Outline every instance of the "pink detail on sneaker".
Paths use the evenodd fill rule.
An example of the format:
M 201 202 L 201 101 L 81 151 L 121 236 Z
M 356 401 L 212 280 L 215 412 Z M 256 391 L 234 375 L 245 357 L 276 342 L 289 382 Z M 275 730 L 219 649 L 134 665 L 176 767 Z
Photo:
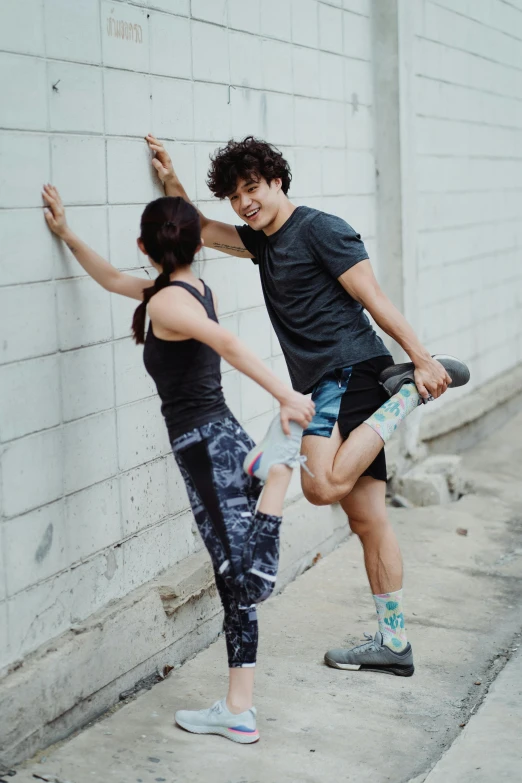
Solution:
M 250 737 L 255 738 L 253 737 L 259 738 L 259 734 L 257 730 L 246 730 L 231 728 L 229 726 L 228 731 L 232 733 Z
M 263 452 L 261 450 L 256 456 L 249 466 L 247 471 L 249 475 L 253 476 L 255 471 L 262 456 Z

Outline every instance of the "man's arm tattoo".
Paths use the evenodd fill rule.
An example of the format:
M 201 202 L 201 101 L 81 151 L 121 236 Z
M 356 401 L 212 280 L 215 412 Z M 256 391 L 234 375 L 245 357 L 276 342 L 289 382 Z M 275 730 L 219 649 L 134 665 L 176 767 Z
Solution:
M 250 252 L 246 248 L 242 247 L 229 245 L 216 242 L 213 242 L 213 247 L 217 249 L 224 250 L 229 250 L 237 252 L 246 253 Z
M 72 241 L 66 241 L 65 243 L 71 252 L 75 255 L 77 251 L 77 247 L 75 245 Z

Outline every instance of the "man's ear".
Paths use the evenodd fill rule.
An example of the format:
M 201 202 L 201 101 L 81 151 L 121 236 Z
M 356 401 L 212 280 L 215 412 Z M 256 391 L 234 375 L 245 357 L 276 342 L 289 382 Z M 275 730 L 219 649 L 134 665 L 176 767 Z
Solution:
M 146 250 L 145 249 L 142 239 L 139 237 L 137 239 L 137 244 L 139 249 L 144 255 L 148 255 Z
M 280 178 L 275 178 L 271 181 L 270 186 L 274 185 L 277 191 L 280 191 L 282 187 L 282 179 Z

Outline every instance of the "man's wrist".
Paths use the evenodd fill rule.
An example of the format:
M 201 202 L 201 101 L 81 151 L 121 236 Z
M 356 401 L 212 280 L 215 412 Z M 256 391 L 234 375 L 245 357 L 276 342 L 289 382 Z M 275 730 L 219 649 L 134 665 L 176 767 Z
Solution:
M 165 187 L 169 186 L 175 188 L 180 186 L 180 182 L 174 172 L 171 174 L 169 174 L 164 178 L 163 183 Z
M 425 348 L 421 347 L 421 348 L 414 351 L 408 352 L 411 360 L 414 364 L 417 367 L 421 366 L 426 363 L 431 361 L 432 357 L 430 353 Z

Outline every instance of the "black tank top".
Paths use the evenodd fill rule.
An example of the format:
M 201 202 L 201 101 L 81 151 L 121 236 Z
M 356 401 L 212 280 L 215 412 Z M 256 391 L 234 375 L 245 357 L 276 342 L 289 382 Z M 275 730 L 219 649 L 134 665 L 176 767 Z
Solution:
M 211 347 L 195 339 L 172 341 L 156 338 L 150 322 L 146 337 L 143 356 L 145 367 L 155 382 L 162 404 L 162 411 L 167 425 L 170 441 L 198 426 L 232 415 L 225 402 L 221 384 L 220 357 Z M 195 297 L 204 307 L 209 318 L 217 323 L 218 319 L 214 307 L 212 293 L 203 281 L 204 296 L 192 285 L 179 281 L 173 281 L 168 285 L 182 287 Z

